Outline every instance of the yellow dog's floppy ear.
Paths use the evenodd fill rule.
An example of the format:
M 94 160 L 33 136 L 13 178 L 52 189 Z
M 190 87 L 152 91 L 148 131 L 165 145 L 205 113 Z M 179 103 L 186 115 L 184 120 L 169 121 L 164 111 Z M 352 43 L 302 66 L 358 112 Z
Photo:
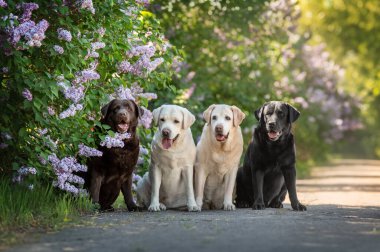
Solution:
M 213 110 L 216 106 L 217 105 L 213 104 L 209 106 L 203 113 L 203 117 L 207 124 L 209 124 L 211 120 L 211 114 Z
M 182 125 L 182 129 L 187 129 L 192 126 L 195 121 L 195 117 L 190 111 L 185 108 L 182 108 L 183 118 Z
M 161 111 L 164 105 L 160 106 L 160 107 L 155 109 L 152 111 L 153 117 L 154 122 L 155 126 L 158 126 L 159 118 Z
M 236 127 L 240 125 L 244 119 L 245 118 L 245 114 L 237 107 L 233 105 L 232 107 L 231 105 L 231 109 L 233 113 L 233 126 Z

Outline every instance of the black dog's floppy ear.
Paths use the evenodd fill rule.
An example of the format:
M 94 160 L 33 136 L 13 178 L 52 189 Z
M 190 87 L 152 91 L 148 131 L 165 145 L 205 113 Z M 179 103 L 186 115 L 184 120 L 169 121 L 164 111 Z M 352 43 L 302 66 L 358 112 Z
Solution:
M 113 99 L 113 100 L 108 103 L 109 104 L 104 105 L 101 109 L 102 119 L 105 119 L 107 115 L 108 111 L 108 109 L 110 105 L 115 99 Z
M 259 122 L 261 118 L 265 107 L 267 104 L 268 103 L 264 103 L 259 109 L 255 110 L 254 114 L 256 119 L 257 119 Z
M 292 123 L 296 121 L 300 115 L 300 112 L 292 106 L 290 104 L 286 104 L 288 109 L 289 118 L 289 122 Z

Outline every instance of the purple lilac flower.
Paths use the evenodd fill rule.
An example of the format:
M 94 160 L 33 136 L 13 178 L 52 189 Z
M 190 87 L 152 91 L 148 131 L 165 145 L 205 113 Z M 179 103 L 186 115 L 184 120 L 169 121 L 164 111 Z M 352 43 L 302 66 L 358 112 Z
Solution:
M 2 139 L 7 140 L 12 140 L 12 137 L 9 133 L 5 132 L 1 132 L 1 134 L 0 134 Z
M 9 71 L 8 67 L 4 67 L 0 70 L 4 73 L 8 73 Z
M 7 30 L 8 36 L 8 40 L 10 44 L 14 47 L 16 47 L 16 45 L 20 40 L 22 36 L 23 36 L 30 30 L 34 27 L 35 27 L 35 22 L 31 21 L 27 21 L 27 22 L 22 23 L 18 26 L 14 28 L 11 28 Z
M 66 99 L 69 99 L 76 104 L 77 103 L 83 98 L 85 94 L 84 93 L 84 86 L 80 85 L 77 87 L 73 86 L 69 87 L 65 87 L 62 91 Z
M 29 89 L 25 88 L 23 92 L 22 91 L 22 96 L 29 101 L 32 101 L 33 100 L 33 96 Z
M 78 112 L 76 111 L 79 111 L 83 109 L 83 105 L 79 104 L 71 104 L 69 108 L 64 111 L 60 113 L 59 118 L 62 119 L 73 116 Z
M 95 43 L 91 43 L 91 49 L 93 50 L 97 50 L 105 47 L 105 43 L 101 42 L 93 42 Z
M 149 100 L 156 99 L 157 99 L 157 94 L 153 93 L 141 93 L 143 94 L 139 94 L 136 96 L 141 97 Z
M 50 106 L 48 106 L 48 111 L 49 115 L 53 116 L 54 114 L 55 116 L 55 112 L 56 113 L 54 108 Z
M 71 82 L 74 84 L 76 84 L 85 83 L 92 80 L 96 80 L 100 78 L 100 75 L 93 69 L 89 69 L 91 68 L 84 70 L 76 74 L 76 78 Z
M 48 129 L 46 128 L 42 129 L 38 129 L 38 133 L 41 135 L 45 135 L 48 131 Z
M 143 107 L 140 108 L 142 108 L 144 112 L 142 116 L 139 120 L 139 124 L 143 125 L 146 128 L 150 128 L 153 117 L 152 112 L 147 109 Z
M 3 8 L 7 7 L 7 4 L 4 0 L 0 0 L 0 7 L 4 7 Z
M 95 14 L 95 9 L 94 9 L 92 0 L 79 0 L 78 3 L 81 9 L 85 9 L 89 11 L 93 14 Z
M 140 5 L 145 5 L 143 6 L 149 5 L 149 0 L 135 0 L 136 3 Z
M 5 143 L 0 143 L 0 149 L 4 149 L 8 147 L 9 145 Z
M 120 99 L 126 99 L 135 101 L 135 99 L 132 93 L 131 89 L 130 89 L 127 87 L 124 88 L 123 86 L 119 86 L 116 91 L 116 96 Z
M 164 62 L 164 59 L 160 57 L 161 58 L 157 58 L 150 62 L 148 66 L 146 67 L 149 73 L 150 72 L 151 72 L 155 70 L 158 66 Z
M 94 148 L 89 147 L 83 144 L 79 144 L 78 149 L 79 147 L 79 155 L 87 157 L 98 156 L 102 156 L 103 154 L 102 152 Z
M 40 155 L 38 155 L 38 159 L 39 161 L 42 165 L 46 165 L 47 164 L 47 160 Z
M 56 45 L 53 46 L 54 51 L 58 53 L 59 54 L 63 54 L 64 52 L 64 51 L 63 47 Z
M 148 149 L 147 149 L 144 147 L 140 145 L 139 154 L 140 155 L 148 155 L 149 154 Z
M 43 20 L 33 27 L 27 32 L 25 34 L 25 38 L 28 42 L 27 43 L 28 46 L 34 47 L 40 47 L 41 45 L 41 41 L 45 39 L 45 33 L 48 27 L 49 27 L 49 23 L 45 20 Z
M 114 137 L 108 136 L 106 136 L 104 140 L 99 144 L 102 146 L 107 146 L 105 147 L 110 148 L 117 147 L 122 148 L 124 147 L 124 143 L 123 140 L 126 139 L 130 138 L 130 134 L 128 133 L 119 134 L 121 133 L 115 133 L 115 135 Z
M 106 29 L 102 27 L 98 29 L 97 32 L 100 36 L 101 37 L 103 37 L 105 35 Z
M 118 73 L 127 73 L 132 71 L 133 69 L 129 61 L 125 60 L 121 62 L 120 62 L 117 67 Z
M 71 42 L 72 38 L 72 37 L 71 33 L 67 30 L 60 28 L 57 29 L 58 35 L 58 39 L 68 41 L 66 42 Z
M 16 174 L 13 176 L 12 181 L 14 182 L 21 183 L 23 180 L 25 176 L 30 175 L 35 175 L 37 172 L 36 168 L 32 167 L 30 167 L 22 166 L 22 167 L 18 169 Z
M 32 14 L 32 10 L 33 11 L 39 8 L 39 5 L 35 3 L 21 3 L 23 4 L 19 4 L 16 6 L 19 10 L 21 8 L 23 11 L 23 13 L 20 19 L 19 18 L 20 23 L 22 23 L 30 20 Z

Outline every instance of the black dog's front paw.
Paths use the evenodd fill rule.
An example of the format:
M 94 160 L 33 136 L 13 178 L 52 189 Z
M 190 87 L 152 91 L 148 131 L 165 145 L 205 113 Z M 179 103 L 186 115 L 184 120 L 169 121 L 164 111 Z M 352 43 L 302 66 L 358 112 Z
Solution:
M 127 208 L 129 212 L 140 212 L 144 209 L 143 208 L 136 205 L 137 204 L 131 204 L 133 205 L 128 205 Z
M 236 203 L 236 207 L 239 208 L 249 208 L 250 206 L 249 202 L 245 201 L 237 201 Z
M 265 208 L 265 204 L 263 203 L 254 203 L 252 207 L 253 210 L 264 210 Z
M 271 208 L 283 208 L 283 205 L 281 201 L 274 201 L 268 206 Z
M 293 210 L 298 211 L 305 211 L 307 210 L 306 206 L 302 204 L 299 202 L 295 203 L 297 204 L 291 204 L 293 209 Z
M 113 212 L 116 210 L 111 206 L 101 206 L 101 207 L 100 211 L 103 212 Z

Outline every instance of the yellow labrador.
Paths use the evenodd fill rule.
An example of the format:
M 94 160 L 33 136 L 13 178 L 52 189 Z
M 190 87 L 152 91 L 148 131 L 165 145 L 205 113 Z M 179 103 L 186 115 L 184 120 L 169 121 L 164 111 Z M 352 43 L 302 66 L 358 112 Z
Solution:
M 197 146 L 197 153 L 195 167 L 195 196 L 197 205 L 203 209 L 214 209 L 235 210 L 235 206 L 233 203 L 233 194 L 237 172 L 243 149 L 243 140 L 240 125 L 246 115 L 240 109 L 235 106 L 223 105 L 217 105 L 213 104 L 202 114 L 206 122 L 199 142 Z
M 195 160 L 196 150 L 190 127 L 194 123 L 195 118 L 187 109 L 174 105 L 163 105 L 153 111 L 153 118 L 155 123 L 159 129 L 155 134 L 152 143 L 151 161 L 149 170 L 139 182 L 136 189 L 138 202 L 141 206 L 148 207 L 148 211 L 155 211 L 166 210 L 166 208 L 182 208 L 186 207 L 190 211 L 201 211 L 195 201 L 193 187 L 193 168 Z

